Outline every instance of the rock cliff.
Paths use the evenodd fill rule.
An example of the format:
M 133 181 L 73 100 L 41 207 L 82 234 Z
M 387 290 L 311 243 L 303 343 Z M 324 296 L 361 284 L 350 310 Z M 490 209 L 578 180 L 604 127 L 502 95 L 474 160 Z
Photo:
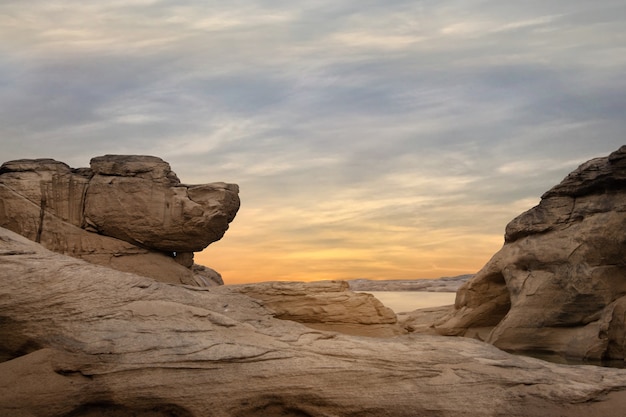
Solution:
M 116 271 L 48 251 L 40 245 L 0 227 L 0 415 L 15 417 L 166 417 L 308 416 L 363 417 L 477 416 L 508 417 L 560 416 L 577 417 L 621 417 L 626 403 L 626 370 L 558 365 L 534 359 L 510 355 L 478 340 L 425 335 L 409 335 L 386 339 L 350 336 L 316 330 L 292 321 L 279 320 L 257 300 L 225 286 L 208 288 L 166 284 L 133 274 Z
M 91 168 L 72 169 L 64 163 L 49 159 L 7 161 L 0 168 L 0 225 L 42 244 L 48 249 L 123 271 L 132 272 L 168 282 L 205 286 L 217 284 L 222 280 L 215 271 L 194 267 L 193 254 L 222 237 L 239 208 L 238 187 L 232 184 L 218 183 L 199 185 L 186 185 L 181 183 L 166 161 L 150 156 L 107 155 L 91 159 Z
M 539 205 L 520 215 L 507 225 L 504 246 L 476 275 L 458 290 L 454 311 L 434 326 L 440 334 L 477 337 L 508 351 L 549 354 L 595 360 L 624 359 L 626 348 L 625 318 L 626 312 L 626 146 L 606 157 L 594 159 L 582 165 L 570 174 L 559 184 L 544 194 Z

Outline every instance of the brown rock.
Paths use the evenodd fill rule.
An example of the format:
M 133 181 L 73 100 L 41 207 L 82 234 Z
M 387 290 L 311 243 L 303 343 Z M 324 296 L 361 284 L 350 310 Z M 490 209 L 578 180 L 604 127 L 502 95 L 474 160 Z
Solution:
M 220 273 L 210 268 L 202 265 L 194 264 L 192 266 L 192 270 L 194 274 L 194 278 L 198 283 L 197 285 L 204 287 L 207 287 L 219 285 L 224 285 L 224 282 Z
M 202 249 L 222 236 L 235 215 L 239 206 L 237 186 L 221 183 L 189 186 L 182 185 L 167 163 L 156 157 L 108 155 L 92 159 L 92 169 L 72 169 L 63 163 L 49 159 L 9 161 L 0 167 L 0 225 L 41 243 L 49 249 L 120 270 L 145 275 L 165 282 L 189 284 L 207 282 L 203 277 L 196 279 L 193 269 L 193 251 Z
M 409 312 L 402 312 L 397 315 L 399 324 L 408 332 L 412 333 L 431 334 L 438 334 L 433 324 L 441 320 L 442 318 L 451 313 L 454 307 L 453 305 L 445 305 L 447 306 L 442 306 L 422 308 Z
M 168 163 L 157 157 L 152 156 L 132 155 L 104 155 L 106 156 L 94 157 L 90 162 L 91 171 L 96 175 L 119 177 L 127 177 L 147 180 L 151 183 L 159 183 L 168 186 L 180 184 L 180 181 Z
M 0 219 L 4 227 L 9 227 L 36 241 L 41 232 L 41 224 L 40 217 L 45 213 L 51 213 L 59 219 L 79 227 L 83 224 L 84 194 L 91 175 L 86 171 L 74 172 L 66 164 L 50 159 L 8 161 L 0 166 L 0 184 L 4 188 L 0 210 Z M 27 201 L 39 208 L 34 214 L 21 212 L 18 207 L 21 202 L 6 201 L 10 198 Z
M 231 184 L 219 183 L 191 186 L 181 185 L 174 173 L 169 168 L 168 164 L 156 157 L 109 155 L 92 159 L 93 178 L 89 182 L 85 198 L 85 212 L 86 221 L 101 233 L 144 247 L 167 252 L 190 252 L 199 251 L 222 237 L 239 208 L 238 187 Z
M 507 351 L 551 353 L 569 357 L 588 359 L 625 359 L 624 320 L 620 313 L 626 300 L 626 184 L 626 146 L 607 157 L 595 159 L 581 166 L 543 196 L 539 205 L 516 218 L 506 227 L 506 244 L 472 280 L 459 289 L 454 312 L 435 325 L 441 334 L 479 337 Z
M 424 335 L 384 339 L 355 337 L 314 330 L 292 321 L 278 320 L 255 300 L 224 287 L 209 289 L 168 285 L 139 276 L 116 271 L 50 252 L 22 237 L 0 227 L 0 415 L 15 417 L 137 416 L 222 417 L 259 415 L 363 417 L 467 416 L 524 417 L 552 415 L 574 417 L 620 417 L 626 404 L 626 371 L 596 367 L 565 366 L 510 355 L 477 340 Z
M 405 329 L 398 325 L 395 313 L 370 294 L 349 291 L 349 284 L 344 281 L 318 281 L 316 282 L 269 282 L 246 285 L 228 286 L 233 290 L 263 301 L 263 305 L 273 312 L 276 318 L 295 321 L 316 329 L 337 331 L 348 334 L 383 337 L 387 337 L 405 333 Z

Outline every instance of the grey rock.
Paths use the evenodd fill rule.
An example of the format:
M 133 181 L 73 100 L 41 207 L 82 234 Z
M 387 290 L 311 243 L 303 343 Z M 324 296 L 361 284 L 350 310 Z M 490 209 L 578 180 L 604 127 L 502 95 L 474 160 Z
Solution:
M 474 275 L 468 274 L 451 277 L 444 277 L 436 279 L 393 280 L 382 280 L 360 279 L 347 280 L 351 289 L 355 291 L 415 291 L 438 292 L 456 292 L 460 286 L 470 279 Z

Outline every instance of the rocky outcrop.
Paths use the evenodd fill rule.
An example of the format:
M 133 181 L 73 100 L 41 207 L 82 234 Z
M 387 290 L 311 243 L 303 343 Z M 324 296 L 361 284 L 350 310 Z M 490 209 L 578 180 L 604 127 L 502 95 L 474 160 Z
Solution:
M 279 320 L 257 300 L 225 287 L 203 288 L 162 283 L 133 274 L 119 272 L 45 250 L 39 245 L 0 227 L 0 415 L 18 417 L 135 416 L 139 417 L 326 416 L 347 417 L 486 416 L 527 417 L 551 415 L 620 417 L 626 404 L 626 370 L 593 367 L 560 366 L 530 358 L 512 356 L 478 340 L 437 336 L 409 335 L 386 339 L 348 336 L 311 329 L 293 321 Z
M 436 279 L 393 280 L 381 280 L 359 279 L 347 280 L 351 290 L 356 291 L 415 291 L 438 292 L 456 292 L 460 286 L 470 279 L 474 275 L 468 274 L 451 277 L 444 277 Z
M 218 183 L 199 185 L 183 185 L 166 162 L 157 157 L 139 156 L 108 155 L 91 159 L 91 168 L 73 169 L 63 163 L 50 159 L 22 160 L 6 162 L 0 168 L 0 225 L 14 231 L 55 251 L 119 270 L 141 274 L 162 281 L 195 285 L 218 285 L 215 281 L 206 279 L 216 274 L 203 275 L 195 273 L 193 267 L 193 252 L 198 251 L 222 237 L 239 208 L 238 187 L 232 184 Z
M 342 281 L 319 281 L 310 283 L 300 282 L 269 282 L 245 285 L 229 286 L 232 290 L 263 301 L 263 305 L 273 312 L 276 318 L 295 321 L 316 329 L 325 330 L 333 330 L 348 334 L 369 336 L 386 337 L 406 333 L 403 327 L 399 326 L 395 313 L 370 294 L 349 292 L 348 282 Z
M 397 316 L 398 322 L 402 328 L 411 333 L 432 334 L 439 334 L 433 324 L 438 322 L 451 313 L 454 309 L 454 305 L 443 305 L 445 306 L 440 306 L 421 308 L 411 311 L 398 313 Z
M 598 360 L 625 358 L 626 346 L 625 320 L 626 300 L 626 146 L 606 157 L 594 159 L 582 165 L 556 186 L 543 195 L 540 204 L 516 218 L 506 226 L 505 244 L 472 280 L 458 290 L 454 311 L 434 326 L 440 334 L 479 337 L 507 351 L 556 354 L 568 357 Z

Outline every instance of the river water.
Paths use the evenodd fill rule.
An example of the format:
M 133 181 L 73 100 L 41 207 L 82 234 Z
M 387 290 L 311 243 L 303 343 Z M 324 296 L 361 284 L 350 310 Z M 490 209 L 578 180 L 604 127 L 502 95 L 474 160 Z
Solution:
M 397 313 L 412 311 L 416 309 L 448 305 L 454 304 L 456 293 L 450 292 L 434 292 L 412 291 L 361 291 L 373 295 L 378 299 L 386 306 L 390 308 Z

